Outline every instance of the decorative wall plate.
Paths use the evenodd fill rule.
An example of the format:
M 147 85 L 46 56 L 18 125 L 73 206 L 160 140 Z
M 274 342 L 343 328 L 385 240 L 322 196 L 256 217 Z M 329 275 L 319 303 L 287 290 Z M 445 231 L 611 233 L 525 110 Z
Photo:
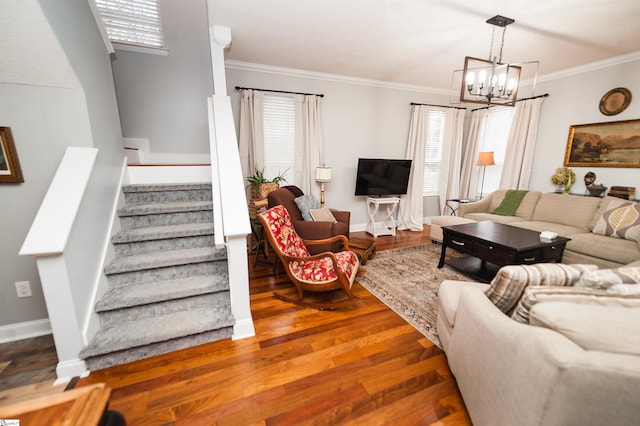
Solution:
M 607 92 L 601 99 L 599 106 L 601 113 L 608 116 L 619 114 L 627 108 L 631 102 L 632 96 L 631 92 L 627 88 L 619 87 Z

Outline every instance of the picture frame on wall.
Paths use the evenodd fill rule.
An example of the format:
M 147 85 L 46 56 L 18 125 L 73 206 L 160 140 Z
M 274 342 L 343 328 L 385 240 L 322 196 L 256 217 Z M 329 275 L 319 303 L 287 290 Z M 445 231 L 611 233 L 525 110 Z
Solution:
M 564 161 L 564 167 L 607 167 L 630 168 L 640 168 L 640 120 L 627 120 L 610 122 L 574 125 L 570 126 Z
M 17 153 L 10 127 L 0 127 L 0 183 L 22 183 L 24 180 Z

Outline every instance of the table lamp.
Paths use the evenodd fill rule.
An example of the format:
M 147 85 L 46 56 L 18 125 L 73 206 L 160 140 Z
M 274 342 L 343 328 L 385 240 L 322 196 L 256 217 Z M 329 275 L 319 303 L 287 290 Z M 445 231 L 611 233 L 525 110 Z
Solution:
M 321 196 L 320 205 L 322 209 L 325 203 L 324 190 L 325 192 L 324 184 L 331 182 L 331 168 L 324 164 L 316 168 L 316 182 L 321 183 Z

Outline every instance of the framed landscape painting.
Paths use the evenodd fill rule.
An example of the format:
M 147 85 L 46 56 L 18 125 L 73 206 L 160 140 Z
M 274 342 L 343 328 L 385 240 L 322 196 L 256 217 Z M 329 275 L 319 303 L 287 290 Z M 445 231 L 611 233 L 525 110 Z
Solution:
M 0 183 L 19 183 L 24 182 L 15 146 L 10 127 L 0 127 Z
M 628 120 L 624 121 L 576 125 L 570 126 L 568 139 L 564 162 L 564 166 L 571 167 L 640 167 L 640 120 Z

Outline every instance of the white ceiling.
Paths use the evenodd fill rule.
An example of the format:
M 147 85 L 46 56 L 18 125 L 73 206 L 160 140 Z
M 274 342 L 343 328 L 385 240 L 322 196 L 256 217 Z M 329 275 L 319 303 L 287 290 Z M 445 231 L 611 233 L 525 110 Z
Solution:
M 350 0 L 209 0 L 210 23 L 231 28 L 232 43 L 226 59 L 239 61 L 447 90 L 451 89 L 453 71 L 463 68 L 465 55 L 489 59 L 493 28 L 497 29 L 494 56 L 498 53 L 501 29 L 486 23 L 487 19 L 499 14 L 516 20 L 507 27 L 502 58 L 503 62 L 516 63 L 539 61 L 538 77 L 597 62 L 640 52 L 640 0 Z

